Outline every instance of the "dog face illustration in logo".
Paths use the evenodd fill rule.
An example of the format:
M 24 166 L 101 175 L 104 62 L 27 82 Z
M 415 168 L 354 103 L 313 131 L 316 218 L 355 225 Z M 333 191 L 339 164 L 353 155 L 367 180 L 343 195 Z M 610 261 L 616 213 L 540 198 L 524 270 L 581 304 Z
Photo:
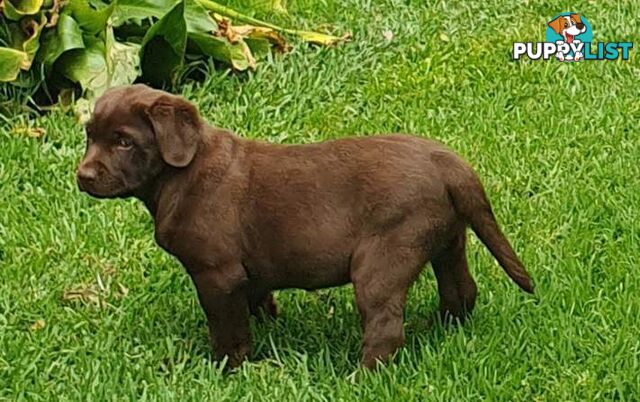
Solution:
M 567 15 L 562 15 L 549 22 L 548 26 L 552 29 L 559 35 L 563 37 L 565 43 L 572 43 L 576 36 L 586 32 L 587 26 L 583 23 L 579 14 L 571 14 Z M 571 60 L 576 61 L 583 59 L 583 55 L 582 52 L 577 52 L 573 55 L 566 55 L 566 60 L 571 61 Z M 558 52 L 558 58 L 561 62 L 565 60 L 565 56 Z

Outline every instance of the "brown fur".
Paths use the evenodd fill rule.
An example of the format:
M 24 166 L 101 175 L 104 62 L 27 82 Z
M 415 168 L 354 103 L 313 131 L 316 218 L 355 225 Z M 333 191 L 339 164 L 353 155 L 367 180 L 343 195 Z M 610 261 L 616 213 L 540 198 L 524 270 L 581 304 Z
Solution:
M 397 135 L 349 138 L 308 145 L 280 145 L 244 140 L 227 131 L 209 126 L 200 120 L 197 110 L 184 99 L 140 85 L 112 89 L 99 99 L 93 118 L 87 126 L 88 145 L 86 154 L 78 169 L 79 188 L 97 197 L 137 197 L 145 203 L 154 219 L 158 244 L 181 261 L 194 282 L 202 306 L 207 316 L 216 358 L 229 357 L 229 366 L 237 366 L 250 352 L 249 313 L 277 314 L 271 290 L 287 288 L 314 289 L 353 283 L 364 334 L 363 363 L 368 368 L 389 357 L 404 341 L 402 314 L 408 290 L 427 262 L 431 261 L 437 278 L 441 315 L 462 319 L 475 307 L 476 287 L 465 258 L 465 227 L 470 225 L 508 274 L 524 291 L 534 291 L 529 277 L 496 222 L 480 182 L 470 167 L 451 151 L 438 143 L 410 136 Z
M 558 16 L 557 18 L 549 22 L 548 25 L 550 27 L 558 34 L 561 35 L 563 30 L 565 27 L 566 23 L 566 19 L 562 16 Z

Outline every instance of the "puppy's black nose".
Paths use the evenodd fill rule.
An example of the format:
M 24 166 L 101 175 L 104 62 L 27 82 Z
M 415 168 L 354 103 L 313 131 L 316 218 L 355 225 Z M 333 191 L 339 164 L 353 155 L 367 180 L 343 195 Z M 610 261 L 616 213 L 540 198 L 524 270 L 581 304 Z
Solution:
M 579 30 L 583 30 L 585 26 L 583 23 L 577 23 L 576 26 Z
M 97 170 L 94 168 L 89 166 L 83 165 L 82 165 L 78 167 L 77 174 L 77 178 L 79 182 L 90 182 L 95 180 L 97 176 Z

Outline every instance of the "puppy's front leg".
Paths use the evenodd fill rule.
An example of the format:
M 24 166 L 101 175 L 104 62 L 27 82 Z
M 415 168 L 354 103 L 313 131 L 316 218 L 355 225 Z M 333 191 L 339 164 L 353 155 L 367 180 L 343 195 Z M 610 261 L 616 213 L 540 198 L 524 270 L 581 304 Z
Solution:
M 251 347 L 251 341 L 249 323 L 248 299 L 245 281 L 238 281 L 233 268 L 206 270 L 192 275 L 197 291 L 200 302 L 207 316 L 213 351 L 216 360 L 220 361 L 226 356 L 228 360 L 227 365 L 231 368 L 237 367 L 248 357 Z

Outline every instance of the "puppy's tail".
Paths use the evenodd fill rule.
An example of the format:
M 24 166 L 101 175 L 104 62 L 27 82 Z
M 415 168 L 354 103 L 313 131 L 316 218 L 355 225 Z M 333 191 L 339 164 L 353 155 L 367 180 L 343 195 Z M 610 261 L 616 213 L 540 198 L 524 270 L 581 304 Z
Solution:
M 491 206 L 480 181 L 473 169 L 455 154 L 445 151 L 438 157 L 442 170 L 447 188 L 456 210 L 488 249 L 506 273 L 520 288 L 529 293 L 534 293 L 534 286 L 529 275 L 507 239 L 502 232 L 493 214 Z

